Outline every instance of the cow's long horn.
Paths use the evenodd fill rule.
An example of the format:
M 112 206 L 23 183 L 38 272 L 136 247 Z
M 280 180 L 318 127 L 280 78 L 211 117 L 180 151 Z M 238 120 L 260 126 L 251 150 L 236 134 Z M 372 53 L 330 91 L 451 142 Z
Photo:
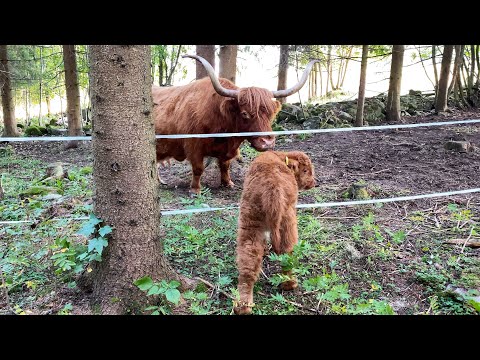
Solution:
M 283 98 L 291 95 L 299 91 L 303 86 L 307 80 L 310 72 L 314 64 L 315 63 L 321 61 L 319 60 L 311 60 L 307 65 L 302 76 L 302 77 L 296 85 L 288 89 L 282 90 L 272 91 L 273 97 L 278 98 Z
M 219 79 L 215 76 L 215 71 L 207 60 L 199 56 L 195 55 L 183 55 L 182 58 L 188 57 L 192 58 L 202 63 L 210 78 L 213 86 L 215 90 L 219 95 L 227 97 L 238 98 L 238 90 L 228 89 L 224 88 L 220 83 Z

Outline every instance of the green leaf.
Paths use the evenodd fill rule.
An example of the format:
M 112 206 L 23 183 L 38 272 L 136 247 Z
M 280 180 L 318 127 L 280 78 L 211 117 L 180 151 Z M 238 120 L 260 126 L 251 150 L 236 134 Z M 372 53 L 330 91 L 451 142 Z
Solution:
M 450 203 L 449 205 L 448 203 L 447 209 L 452 212 L 457 211 L 458 209 L 457 205 L 454 203 Z
M 173 289 L 179 287 L 181 285 L 180 282 L 176 281 L 177 280 L 173 280 L 168 284 L 168 288 L 172 288 Z
M 108 226 L 101 227 L 99 230 L 99 234 L 102 238 L 103 237 L 108 234 L 112 232 L 113 229 L 110 226 L 106 225 Z
M 162 292 L 159 286 L 158 285 L 154 285 L 148 290 L 147 295 L 148 296 L 153 295 L 157 295 L 162 293 Z
M 145 291 L 149 290 L 153 285 L 153 281 L 152 280 L 149 276 L 145 276 L 135 281 L 134 283 L 140 290 Z
M 86 237 L 88 237 L 95 232 L 95 225 L 90 222 L 86 222 L 82 227 L 77 233 L 77 234 L 82 235 Z
M 176 289 L 168 289 L 165 293 L 166 299 L 170 302 L 174 304 L 178 304 L 181 295 L 180 292 Z
M 105 239 L 101 237 L 100 238 L 96 238 L 89 240 L 88 249 L 89 253 L 90 252 L 93 250 L 94 250 L 100 255 L 102 254 L 103 248 L 107 246 L 108 245 L 108 241 Z

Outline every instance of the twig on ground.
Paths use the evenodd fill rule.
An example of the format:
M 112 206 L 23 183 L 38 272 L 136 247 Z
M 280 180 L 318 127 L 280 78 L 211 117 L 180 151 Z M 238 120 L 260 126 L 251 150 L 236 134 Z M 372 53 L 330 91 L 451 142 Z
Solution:
M 212 289 L 216 290 L 225 296 L 235 301 L 237 300 L 234 297 L 227 293 L 221 290 L 216 286 L 205 280 L 199 277 L 196 277 L 195 279 L 202 282 L 203 283 Z

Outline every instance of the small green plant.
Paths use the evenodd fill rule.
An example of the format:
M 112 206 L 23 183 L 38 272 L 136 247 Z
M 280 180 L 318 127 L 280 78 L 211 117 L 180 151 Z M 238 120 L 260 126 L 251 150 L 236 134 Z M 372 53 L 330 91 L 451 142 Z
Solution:
M 58 313 L 58 315 L 70 315 L 70 313 L 73 308 L 72 304 L 71 303 L 67 303 Z
M 271 261 L 275 261 L 279 262 L 283 272 L 291 272 L 293 276 L 298 275 L 307 275 L 310 271 L 310 265 L 301 263 L 301 261 L 305 256 L 305 254 L 311 251 L 311 245 L 304 240 L 300 240 L 294 247 L 292 253 L 288 254 L 280 254 L 270 253 L 268 257 Z M 292 279 L 290 276 L 282 274 L 276 274 L 269 279 L 273 286 L 277 286 L 281 283 Z
M 94 214 L 90 214 L 89 219 L 77 233 L 88 237 L 92 235 L 97 235 L 88 241 L 88 245 L 77 244 L 73 245 L 66 237 L 58 238 L 53 247 L 54 253 L 51 259 L 54 260 L 54 264 L 57 268 L 55 272 L 59 274 L 63 272 L 68 272 L 73 269 L 74 273 L 78 273 L 82 271 L 86 263 L 92 261 L 101 261 L 102 252 L 108 244 L 107 235 L 113 231 L 109 225 L 101 226 L 102 220 L 97 218 Z
M 168 282 L 164 280 L 160 282 L 154 282 L 149 276 L 145 276 L 135 281 L 134 284 L 142 291 L 146 292 L 147 296 L 159 296 L 160 301 L 160 305 L 151 306 L 146 308 L 145 311 L 152 311 L 151 315 L 157 315 L 161 314 L 165 315 L 171 313 L 171 310 L 169 306 L 169 303 L 176 305 L 179 303 L 181 295 L 177 288 L 181 285 L 178 281 L 172 281 Z

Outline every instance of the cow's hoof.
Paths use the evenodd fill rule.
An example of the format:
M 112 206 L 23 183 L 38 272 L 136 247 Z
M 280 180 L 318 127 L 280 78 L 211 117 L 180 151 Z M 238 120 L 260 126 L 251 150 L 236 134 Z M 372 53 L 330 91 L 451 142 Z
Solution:
M 298 284 L 296 280 L 289 280 L 291 281 L 287 281 L 280 284 L 280 288 L 283 290 L 288 291 L 290 291 L 298 287 Z
M 189 194 L 190 198 L 194 198 L 198 196 L 199 194 L 200 196 L 200 190 L 198 189 L 199 190 L 194 189 L 190 189 L 189 192 Z
M 235 183 L 234 185 L 233 181 L 229 180 L 231 181 L 226 182 L 222 182 L 222 185 L 229 188 L 233 188 L 235 187 Z

